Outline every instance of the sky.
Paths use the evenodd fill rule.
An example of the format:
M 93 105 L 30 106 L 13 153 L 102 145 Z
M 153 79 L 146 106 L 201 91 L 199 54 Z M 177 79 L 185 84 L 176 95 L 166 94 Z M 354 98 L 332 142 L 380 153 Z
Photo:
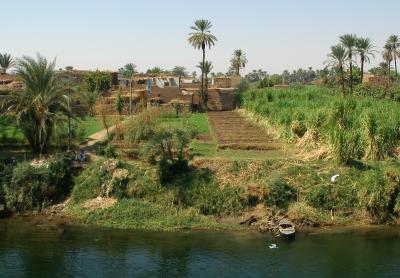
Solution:
M 131 62 L 137 65 L 138 71 L 145 71 L 151 67 L 158 66 L 165 69 L 170 69 L 177 65 L 186 67 L 189 72 L 196 70 L 196 65 L 201 59 L 201 52 L 190 46 L 187 39 L 190 29 L 196 19 L 209 19 L 212 23 L 212 32 L 218 39 L 216 45 L 206 52 L 206 58 L 214 63 L 214 72 L 227 72 L 232 54 L 235 49 L 241 49 L 246 53 L 248 61 L 244 73 L 256 69 L 262 69 L 272 73 L 280 73 L 286 69 L 291 71 L 301 67 L 318 69 L 322 67 L 331 46 L 337 43 L 341 34 L 351 33 L 371 38 L 379 51 L 368 67 L 375 65 L 382 61 L 380 53 L 387 38 L 394 33 L 400 35 L 400 0 L 394 0 L 318 0 L 213 0 L 192 1 L 166 0 L 139 1 L 133 0 L 0 0 L 0 6 L 2 17 L 0 45 L 0 53 L 10 53 L 13 57 L 34 56 L 38 53 L 50 59 L 56 58 L 58 68 L 69 66 L 80 69 L 116 70 L 125 64 Z

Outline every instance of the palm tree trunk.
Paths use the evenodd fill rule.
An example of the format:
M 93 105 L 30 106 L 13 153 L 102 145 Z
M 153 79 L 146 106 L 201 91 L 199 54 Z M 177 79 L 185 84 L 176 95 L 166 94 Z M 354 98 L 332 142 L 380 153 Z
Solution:
M 203 109 L 207 110 L 207 104 L 206 100 L 207 98 L 204 86 L 204 76 L 205 58 L 205 44 L 203 41 L 202 47 L 202 51 L 203 55 L 202 58 L 202 67 L 201 72 L 202 70 L 201 83 L 201 93 L 202 103 Z
M 397 58 L 395 55 L 394 59 L 395 67 L 395 75 L 397 76 L 398 75 L 397 68 Z
M 364 69 L 364 62 L 365 58 L 363 57 L 361 57 L 361 83 L 363 83 Z
M 350 52 L 349 56 L 349 60 L 350 60 L 349 64 L 350 68 L 350 81 L 349 79 L 350 92 L 352 95 L 353 91 L 353 76 L 352 61 L 352 55 Z
M 345 95 L 344 80 L 344 78 L 343 65 L 340 65 L 340 81 L 341 85 L 342 95 L 343 96 Z

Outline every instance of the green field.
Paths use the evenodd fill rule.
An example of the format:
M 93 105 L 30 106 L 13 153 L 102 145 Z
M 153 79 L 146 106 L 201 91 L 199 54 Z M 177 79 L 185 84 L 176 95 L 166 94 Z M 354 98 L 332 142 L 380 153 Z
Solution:
M 0 116 L 0 144 L 9 143 L 25 143 L 25 139 L 24 136 L 18 127 L 14 116 L 6 116 L 2 115 L 4 116 Z M 85 117 L 81 119 L 73 120 L 73 128 L 77 129 L 83 141 L 84 141 L 91 135 L 103 129 L 102 125 L 100 121 L 97 117 Z M 106 121 L 112 126 L 112 121 L 110 117 Z M 67 126 L 65 123 L 65 133 Z

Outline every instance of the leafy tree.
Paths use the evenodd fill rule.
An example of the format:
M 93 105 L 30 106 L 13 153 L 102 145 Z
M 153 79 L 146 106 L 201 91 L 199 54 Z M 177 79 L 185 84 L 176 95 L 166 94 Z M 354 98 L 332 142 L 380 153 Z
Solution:
M 12 58 L 11 55 L 6 53 L 2 54 L 0 52 L 0 65 L 1 73 L 4 74 L 8 71 L 7 70 L 14 66 L 15 66 L 15 62 Z
M 239 76 L 240 76 L 240 69 L 244 68 L 247 62 L 246 54 L 240 49 L 234 51 L 233 56 L 231 60 L 231 65 L 235 70 L 236 75 Z
M 38 54 L 37 60 L 26 56 L 19 60 L 16 67 L 17 74 L 25 82 L 25 90 L 12 94 L 3 104 L 7 110 L 14 111 L 17 119 L 17 123 L 22 132 L 31 146 L 33 153 L 37 153 L 41 154 L 47 151 L 56 125 L 64 123 L 68 114 L 68 98 L 60 84 L 55 77 L 55 59 L 51 62 Z
M 203 104 L 204 106 L 204 102 L 207 105 L 208 99 L 208 76 L 211 71 L 212 71 L 213 67 L 212 62 L 208 61 L 203 62 L 205 63 L 201 62 L 196 66 L 202 71 L 203 75 L 204 73 L 205 85 L 204 94 L 202 94 L 202 98 Z M 205 110 L 207 107 L 207 106 L 205 106 Z
M 267 77 L 267 72 L 262 70 L 263 69 L 257 69 L 259 70 L 254 70 L 247 74 L 245 77 L 249 82 L 257 82 L 262 80 Z
M 336 68 L 339 73 L 340 77 L 339 78 L 339 84 L 341 85 L 342 95 L 346 94 L 345 93 L 344 84 L 344 64 L 347 56 L 346 49 L 341 45 L 336 45 L 331 47 L 331 51 L 328 55 L 328 60 L 325 62 L 330 66 Z M 352 68 L 350 71 L 352 76 Z
M 207 20 L 202 19 L 195 21 L 195 25 L 190 28 L 194 31 L 189 34 L 189 42 L 194 48 L 202 50 L 203 57 L 202 58 L 202 68 L 205 69 L 205 49 L 207 45 L 210 48 L 215 45 L 217 38 L 213 35 L 212 35 L 210 30 L 212 26 L 211 22 Z M 204 96 L 205 92 L 204 81 L 204 73 L 202 70 L 201 85 L 202 105 L 204 109 L 207 109 L 207 95 Z
M 343 47 L 347 50 L 346 55 L 347 53 L 347 59 L 349 63 L 350 72 L 349 83 L 351 95 L 353 92 L 353 74 L 352 69 L 353 69 L 352 65 L 353 61 L 353 54 L 355 53 L 358 39 L 357 39 L 356 35 L 352 34 L 347 34 L 340 37 L 340 41 Z
M 132 77 L 136 71 L 136 65 L 133 63 L 128 63 L 123 67 L 118 70 L 120 74 L 121 74 L 123 78 L 127 78 L 128 79 L 132 78 Z
M 109 72 L 96 70 L 95 72 L 91 72 L 86 75 L 85 78 L 85 82 L 87 90 L 92 93 L 96 91 L 102 93 L 103 93 L 109 90 L 111 86 L 111 75 Z
M 361 67 L 361 83 L 363 79 L 364 70 L 364 66 L 365 62 L 369 63 L 370 61 L 370 56 L 375 57 L 374 55 L 375 49 L 374 51 L 375 46 L 374 46 L 369 38 L 363 38 L 361 37 L 357 39 L 356 50 L 359 55 L 360 55 Z
M 166 71 L 163 70 L 163 69 L 157 66 L 156 67 L 150 68 L 148 69 L 146 73 L 149 74 L 158 75 Z
M 87 90 L 87 91 L 84 92 L 84 99 L 89 108 L 89 112 L 88 112 L 90 116 L 94 116 L 94 106 L 96 102 L 100 95 L 97 90 L 92 92 Z
M 273 74 L 268 77 L 269 86 L 274 86 L 282 83 L 282 79 L 281 75 L 277 74 Z
M 65 69 L 67 71 L 72 71 L 73 70 L 73 66 L 66 66 Z

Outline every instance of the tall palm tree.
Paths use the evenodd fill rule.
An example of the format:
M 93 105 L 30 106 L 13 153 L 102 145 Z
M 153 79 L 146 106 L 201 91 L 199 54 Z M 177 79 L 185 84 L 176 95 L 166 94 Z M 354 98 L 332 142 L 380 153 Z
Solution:
M 398 75 L 397 68 L 397 58 L 399 55 L 400 49 L 400 40 L 398 36 L 396 35 L 391 35 L 387 41 L 386 43 L 389 47 L 392 53 L 391 55 L 395 65 L 395 72 L 396 76 Z
M 5 109 L 15 113 L 19 127 L 31 146 L 33 153 L 37 153 L 41 154 L 48 149 L 55 127 L 59 124 L 65 121 L 69 114 L 68 103 L 68 97 L 58 81 L 55 77 L 55 60 L 50 62 L 45 58 L 38 54 L 37 60 L 26 56 L 17 61 L 16 72 L 25 84 L 25 90 L 21 92 L 17 92 L 9 96 L 3 104 Z
M 234 51 L 233 56 L 231 60 L 231 66 L 235 69 L 237 77 L 238 76 L 240 76 L 240 69 L 245 67 L 245 66 L 247 62 L 246 54 L 240 49 Z
M 340 41 L 343 46 L 343 47 L 347 49 L 347 58 L 349 62 L 350 75 L 349 80 L 350 92 L 353 93 L 353 70 L 352 66 L 353 58 L 353 54 L 354 54 L 357 42 L 357 38 L 356 35 L 352 34 L 346 34 L 340 37 Z
M 5 74 L 9 68 L 15 66 L 15 62 L 12 58 L 11 55 L 6 53 L 2 54 L 0 52 L 0 64 L 1 74 Z
M 382 53 L 382 57 L 387 64 L 387 75 L 390 76 L 391 67 L 391 63 L 393 59 L 393 53 L 391 45 L 387 44 L 386 44 Z
M 212 26 L 211 22 L 208 20 L 201 19 L 195 21 L 195 25 L 190 28 L 194 31 L 189 34 L 189 42 L 194 48 L 202 50 L 202 64 L 203 64 L 202 68 L 205 68 L 205 49 L 207 45 L 210 48 L 215 45 L 217 38 L 213 35 L 212 35 L 210 30 Z M 203 102 L 207 99 L 207 96 L 204 96 L 205 92 L 204 87 L 204 73 L 202 70 L 201 85 L 202 105 L 206 110 L 207 106 L 207 102 Z
M 212 70 L 213 68 L 212 62 L 208 61 L 204 61 L 206 62 L 199 62 L 199 64 L 197 66 L 202 72 L 204 74 L 205 84 L 205 94 L 203 94 L 203 96 L 206 99 L 202 100 L 207 106 L 208 98 L 208 76 Z M 205 106 L 206 108 L 208 107 L 206 106 Z
M 331 47 L 331 51 L 328 55 L 328 60 L 324 63 L 327 63 L 329 67 L 330 66 L 336 68 L 339 72 L 339 81 L 343 95 L 345 94 L 344 83 L 344 66 L 346 59 L 348 56 L 346 49 L 341 45 L 340 44 Z
M 365 38 L 361 37 L 357 39 L 356 50 L 359 55 L 360 55 L 361 67 L 361 81 L 362 83 L 364 72 L 364 65 L 367 61 L 368 64 L 370 61 L 370 56 L 375 57 L 373 52 L 376 52 L 375 47 L 369 38 Z

